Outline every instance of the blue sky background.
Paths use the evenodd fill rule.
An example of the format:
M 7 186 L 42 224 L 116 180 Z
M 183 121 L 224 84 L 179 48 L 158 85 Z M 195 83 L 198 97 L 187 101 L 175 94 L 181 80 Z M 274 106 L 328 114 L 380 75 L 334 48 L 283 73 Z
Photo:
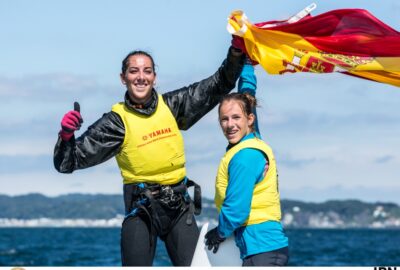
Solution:
M 158 68 L 157 88 L 162 93 L 184 86 L 213 74 L 224 58 L 231 39 L 226 29 L 227 17 L 233 10 L 242 9 L 252 22 L 286 19 L 313 2 L 297 0 L 268 1 L 264 0 L 240 1 L 227 0 L 177 1 L 170 0 L 124 1 L 45 1 L 12 0 L 0 2 L 0 98 L 1 102 L 0 149 L 0 193 L 13 195 L 37 192 L 52 196 L 74 192 L 91 193 L 122 193 L 122 181 L 114 159 L 98 166 L 66 175 L 57 173 L 53 167 L 52 155 L 62 116 L 71 109 L 75 100 L 80 101 L 85 129 L 122 98 L 125 90 L 119 79 L 121 61 L 130 50 L 142 49 L 152 53 Z M 269 75 L 257 66 L 260 128 L 264 138 L 273 148 L 277 158 L 282 198 L 299 199 L 306 201 L 318 201 L 353 198 L 368 201 L 390 201 L 399 203 L 400 131 L 400 88 L 337 74 L 320 75 L 304 74 Z M 225 150 L 226 141 L 218 126 L 216 109 L 184 134 L 187 158 L 188 176 L 201 184 L 206 197 L 213 197 L 214 181 L 218 163 Z M 313 15 L 340 8 L 364 8 L 395 29 L 400 29 L 400 3 L 396 0 L 371 1 L 316 0 L 317 7 Z

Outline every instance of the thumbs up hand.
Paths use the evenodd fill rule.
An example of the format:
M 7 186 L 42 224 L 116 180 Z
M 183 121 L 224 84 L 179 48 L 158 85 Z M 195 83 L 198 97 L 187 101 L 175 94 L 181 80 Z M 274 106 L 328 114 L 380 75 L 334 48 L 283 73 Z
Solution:
M 63 141 L 69 141 L 74 134 L 75 131 L 80 129 L 81 125 L 83 122 L 83 120 L 80 113 L 80 106 L 78 102 L 74 102 L 74 110 L 72 110 L 66 113 L 62 119 L 61 124 L 61 130 L 59 133 Z

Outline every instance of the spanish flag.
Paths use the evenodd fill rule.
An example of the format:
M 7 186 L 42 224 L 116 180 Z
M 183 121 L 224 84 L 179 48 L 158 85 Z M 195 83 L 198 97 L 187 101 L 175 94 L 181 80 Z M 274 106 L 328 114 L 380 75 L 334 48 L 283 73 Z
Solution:
M 333 10 L 313 17 L 309 14 L 316 4 L 313 4 L 289 19 L 284 21 L 272 21 L 252 24 L 242 11 L 235 11 L 229 16 L 227 29 L 230 33 L 243 38 L 245 49 L 252 60 L 258 62 L 269 74 L 279 74 L 299 72 L 327 73 L 334 72 L 339 72 L 379 82 L 400 86 L 400 33 L 379 20 L 366 10 L 360 9 L 347 9 Z

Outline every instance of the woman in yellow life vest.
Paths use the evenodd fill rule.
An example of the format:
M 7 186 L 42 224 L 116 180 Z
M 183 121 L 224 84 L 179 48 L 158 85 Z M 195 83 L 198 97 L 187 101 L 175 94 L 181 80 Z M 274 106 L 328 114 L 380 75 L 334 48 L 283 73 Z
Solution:
M 288 239 L 285 235 L 280 221 L 281 214 L 277 172 L 274 155 L 270 147 L 262 140 L 258 130 L 255 112 L 256 101 L 255 97 L 256 85 L 256 79 L 252 64 L 245 64 L 239 82 L 239 93 L 232 93 L 224 97 L 219 106 L 219 121 L 223 132 L 229 143 L 226 153 L 220 162 L 216 182 L 215 201 L 219 214 L 217 227 L 209 231 L 206 235 L 206 245 L 216 253 L 220 243 L 234 233 L 236 244 L 239 247 L 243 266 L 279 266 L 286 265 L 288 261 Z
M 154 88 L 156 77 L 154 61 L 150 55 L 143 51 L 135 51 L 128 54 L 122 63 L 121 81 L 126 87 L 124 101 L 113 105 L 111 111 L 105 114 L 93 124 L 79 137 L 75 139 L 74 133 L 83 122 L 78 105 L 64 116 L 61 123 L 61 129 L 54 153 L 54 166 L 60 173 L 68 173 L 93 166 L 115 157 L 122 175 L 126 216 L 122 225 L 121 236 L 121 257 L 123 266 L 152 266 L 158 237 L 165 242 L 166 248 L 174 266 L 185 266 L 190 265 L 199 234 L 194 215 L 199 213 L 201 203 L 195 198 L 201 196 L 198 187 L 195 191 L 194 203 L 186 191 L 188 186 L 198 185 L 186 178 L 184 145 L 181 130 L 187 130 L 219 103 L 222 97 L 234 88 L 243 66 L 244 56 L 241 50 L 231 47 L 226 58 L 216 73 L 205 79 L 174 91 L 159 95 Z

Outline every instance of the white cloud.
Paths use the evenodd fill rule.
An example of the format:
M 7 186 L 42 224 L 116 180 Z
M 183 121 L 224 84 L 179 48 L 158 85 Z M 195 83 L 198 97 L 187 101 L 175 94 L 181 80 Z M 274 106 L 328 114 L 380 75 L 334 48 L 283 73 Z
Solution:
M 66 96 L 75 95 L 91 95 L 91 92 L 99 88 L 99 86 L 95 79 L 88 76 L 68 74 L 62 74 L 45 74 L 27 75 L 19 77 L 8 78 L 4 77 L 0 77 L 0 97 L 5 98 L 29 98 L 34 100 L 32 101 L 41 100 L 56 100 Z
M 12 138 L 7 138 L 4 136 L 0 137 L 2 139 L 0 143 L 0 156 L 12 156 L 16 157 L 21 156 L 31 156 L 48 155 L 53 153 L 54 148 L 57 138 L 57 134 L 55 134 L 53 139 L 51 140 L 43 138 L 41 139 L 34 136 L 29 136 L 25 134 L 25 138 L 20 138 L 16 140 Z
M 355 199 L 370 202 L 392 202 L 400 204 L 400 200 L 398 195 L 400 191 L 400 188 L 396 185 L 384 187 L 378 186 L 380 185 L 366 187 L 361 185 L 352 187 L 346 187 L 342 185 L 335 185 L 324 187 L 322 188 L 304 185 L 304 186 L 294 188 L 286 187 L 280 188 L 281 199 L 288 199 L 305 201 L 310 202 L 323 202 L 329 200 L 336 200 Z
M 77 171 L 71 174 L 60 174 L 53 168 L 45 171 L 37 172 L 27 171 L 16 174 L 14 173 L 10 174 L 4 173 L 0 174 L 1 193 L 12 195 L 16 195 L 30 193 L 41 193 L 50 196 L 56 196 L 61 194 L 74 193 L 87 193 L 122 194 L 122 181 L 118 170 L 110 172 L 107 168 L 107 166 L 102 166 L 100 168 Z

